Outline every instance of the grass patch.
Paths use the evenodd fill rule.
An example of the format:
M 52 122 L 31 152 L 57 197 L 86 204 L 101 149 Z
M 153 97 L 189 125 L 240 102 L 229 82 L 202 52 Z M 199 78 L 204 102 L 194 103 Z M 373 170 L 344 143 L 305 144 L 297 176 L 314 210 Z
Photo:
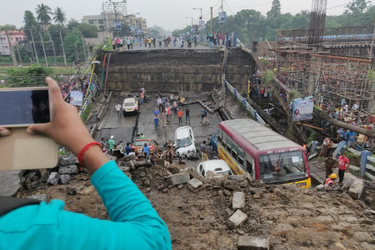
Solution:
M 86 109 L 83 113 L 81 117 L 81 118 L 83 122 L 83 123 L 87 123 L 86 122 L 93 107 L 93 106 L 92 102 Z

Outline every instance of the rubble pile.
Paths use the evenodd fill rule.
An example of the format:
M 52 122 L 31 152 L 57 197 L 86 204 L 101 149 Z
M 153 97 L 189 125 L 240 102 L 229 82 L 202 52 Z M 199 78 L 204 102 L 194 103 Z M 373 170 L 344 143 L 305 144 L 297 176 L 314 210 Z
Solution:
M 363 198 L 375 192 L 375 183 L 364 183 L 360 201 L 351 197 L 349 190 L 320 192 L 314 189 L 303 189 L 295 185 L 269 186 L 253 180 L 248 175 L 242 176 L 230 176 L 226 174 L 219 175 L 208 170 L 207 176 L 203 177 L 195 169 L 176 164 L 165 168 L 161 166 L 145 167 L 136 167 L 131 173 L 133 180 L 148 198 L 168 226 L 172 237 L 173 249 L 332 249 L 374 249 L 375 241 L 375 212 Z

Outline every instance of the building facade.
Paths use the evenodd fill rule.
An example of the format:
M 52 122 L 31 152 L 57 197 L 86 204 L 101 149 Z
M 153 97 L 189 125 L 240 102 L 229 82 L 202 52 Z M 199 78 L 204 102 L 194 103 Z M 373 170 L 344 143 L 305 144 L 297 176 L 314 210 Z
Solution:
M 7 35 L 5 31 L 1 32 L 0 33 L 0 55 L 4 55 L 8 56 L 12 53 L 10 53 L 9 42 L 10 42 L 11 45 L 14 46 L 19 44 L 19 42 L 26 40 L 26 36 L 24 32 L 21 30 L 16 30 L 12 31 L 8 31 L 8 36 Z M 9 40 L 8 42 L 8 37 L 9 35 Z

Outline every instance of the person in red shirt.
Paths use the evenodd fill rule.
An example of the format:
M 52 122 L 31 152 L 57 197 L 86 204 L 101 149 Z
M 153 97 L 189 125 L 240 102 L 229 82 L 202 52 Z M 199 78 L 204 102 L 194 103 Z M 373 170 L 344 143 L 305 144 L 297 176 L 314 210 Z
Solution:
M 182 124 L 183 124 L 182 115 L 183 117 L 183 110 L 182 112 L 181 107 L 178 112 L 179 121 L 179 125 Z
M 339 177 L 339 183 L 340 185 L 343 183 L 345 172 L 346 174 L 349 170 L 349 160 L 345 155 L 345 153 L 342 153 L 340 157 L 338 159 Z

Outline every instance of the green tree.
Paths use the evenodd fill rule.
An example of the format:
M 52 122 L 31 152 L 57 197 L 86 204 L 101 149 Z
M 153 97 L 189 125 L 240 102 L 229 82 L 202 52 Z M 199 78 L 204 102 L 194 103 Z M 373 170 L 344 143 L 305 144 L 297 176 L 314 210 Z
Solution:
M 273 0 L 272 2 L 272 6 L 270 11 L 268 12 L 267 13 L 267 18 L 271 18 L 276 17 L 281 14 L 281 7 L 280 0 Z
M 54 15 L 53 20 L 58 24 L 59 34 L 61 42 L 61 46 L 62 46 L 64 62 L 65 66 L 67 66 L 65 51 L 65 49 L 62 36 L 61 29 L 67 21 L 66 15 L 64 11 L 59 7 L 57 7 L 54 12 Z
M 343 13 L 346 14 L 357 16 L 363 14 L 365 11 L 369 6 L 370 1 L 362 0 L 355 0 L 351 2 L 346 6 L 347 10 Z
M 38 4 L 36 10 L 37 15 L 37 19 L 43 27 L 44 29 L 48 29 L 47 28 L 51 21 L 52 20 L 50 15 L 52 15 L 51 9 L 49 6 L 42 4 Z
M 15 30 L 17 29 L 15 25 L 7 24 L 4 25 L 0 27 L 0 31 Z

